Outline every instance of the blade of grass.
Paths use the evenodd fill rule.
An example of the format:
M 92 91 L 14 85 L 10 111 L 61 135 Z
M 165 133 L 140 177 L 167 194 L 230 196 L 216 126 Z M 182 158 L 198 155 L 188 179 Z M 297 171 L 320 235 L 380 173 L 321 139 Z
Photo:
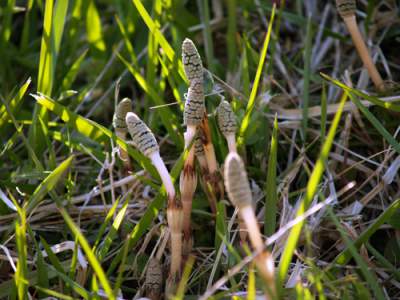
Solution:
M 320 133 L 321 141 L 321 145 L 323 145 L 325 141 L 326 130 L 327 112 L 327 100 L 326 85 L 324 81 L 322 85 L 321 104 L 321 118 L 320 125 L 321 129 Z
M 258 65 L 255 78 L 251 92 L 250 97 L 248 102 L 243 120 L 239 129 L 239 132 L 237 144 L 239 149 L 244 146 L 245 138 L 245 134 L 249 125 L 251 114 L 254 108 L 258 88 L 261 77 L 264 64 L 271 36 L 272 28 L 273 23 L 275 14 L 275 7 L 274 5 L 269 22 L 268 30 L 265 38 Z
M 173 296 L 172 299 L 176 300 L 180 300 L 184 299 L 185 292 L 186 288 L 189 278 L 190 274 L 194 264 L 195 260 L 194 256 L 189 256 L 185 264 L 182 277 L 179 283 L 175 298 Z
M 356 241 L 354 241 L 353 246 L 357 249 L 361 247 L 361 245 L 365 244 L 369 239 L 381 226 L 383 224 L 399 209 L 400 209 L 400 199 L 395 200 L 390 206 L 386 208 L 384 212 L 360 235 Z M 349 249 L 344 249 L 335 259 L 332 264 L 346 265 L 351 258 L 351 254 Z
M 101 21 L 98 10 L 97 9 L 94 0 L 90 0 L 87 7 L 86 20 L 86 26 L 87 36 L 88 42 L 94 55 L 98 56 L 102 55 L 105 51 L 106 47 L 103 37 Z
M 368 268 L 367 264 L 358 252 L 352 241 L 350 239 L 345 232 L 337 217 L 334 214 L 331 208 L 328 205 L 327 210 L 329 215 L 339 232 L 347 247 L 350 254 L 354 258 L 362 273 L 375 295 L 376 299 L 384 300 L 386 298 L 381 288 L 378 283 L 378 281 L 372 269 Z
M 329 154 L 343 110 L 347 97 L 346 91 L 342 96 L 339 106 L 334 118 L 326 139 L 314 168 L 307 183 L 306 194 L 304 198 L 302 199 L 299 207 L 296 213 L 296 217 L 303 215 L 307 209 L 315 195 L 322 176 L 325 169 L 325 164 Z M 291 230 L 286 242 L 285 247 L 280 260 L 279 266 L 278 287 L 280 290 L 280 294 L 282 294 L 282 287 L 284 283 L 295 248 L 299 239 L 304 222 L 304 220 L 295 225 Z
M 268 163 L 268 168 L 266 184 L 265 193 L 265 206 L 264 235 L 268 236 L 272 235 L 275 231 L 276 226 L 277 208 L 278 197 L 277 192 L 277 182 L 276 178 L 277 174 L 277 162 L 278 140 L 278 127 L 277 114 L 275 117 L 271 139 L 269 156 Z
M 213 60 L 214 62 L 214 58 L 213 43 L 212 34 L 210 26 L 210 22 L 209 1 L 197 0 L 197 4 L 199 11 L 200 18 L 203 25 L 203 38 L 205 45 L 205 51 L 208 68 L 211 72 L 215 71 Z
M 28 214 L 40 203 L 46 194 L 53 190 L 56 185 L 62 178 L 66 171 L 72 163 L 74 156 L 71 156 L 65 160 L 54 170 L 49 174 L 35 190 L 28 202 L 24 206 L 27 213 Z
M 237 59 L 237 49 L 236 51 L 237 46 L 235 40 L 236 42 L 237 28 L 237 15 L 236 13 L 237 9 L 237 5 L 236 0 L 231 0 L 226 2 L 227 8 L 227 14 L 228 22 L 227 29 L 226 38 L 228 57 L 228 62 L 229 70 L 233 72 Z
M 21 101 L 25 95 L 27 90 L 28 89 L 31 82 L 31 78 L 28 78 L 27 80 L 21 87 L 11 101 L 10 100 L 9 106 L 11 113 L 12 113 L 17 110 L 20 105 L 21 105 Z M 5 105 L 0 106 L 0 129 L 5 124 L 6 124 L 9 119 L 9 116 Z
M 81 232 L 79 228 L 65 210 L 64 208 L 59 208 L 59 210 L 69 228 L 74 236 L 77 237 L 78 241 L 86 255 L 89 262 L 100 282 L 109 300 L 115 299 L 112 289 L 105 273 L 90 246 L 88 242 L 84 236 Z
M 339 87 L 344 90 L 349 92 L 350 93 L 359 97 L 367 100 L 374 104 L 393 111 L 400 112 L 400 105 L 390 102 L 380 100 L 378 97 L 366 94 L 361 91 L 348 86 L 341 82 L 323 73 L 319 73 L 323 78 Z
M 311 46 L 312 39 L 311 16 L 308 16 L 307 20 L 306 31 L 306 36 L 304 52 L 304 67 L 303 71 L 304 75 L 303 82 L 303 95 L 302 100 L 303 112 L 302 125 L 303 141 L 306 142 L 307 133 L 308 125 L 308 113 L 309 105 L 310 91 L 309 87 L 310 87 L 311 63 L 311 56 L 312 44 Z
M 76 78 L 78 72 L 79 72 L 81 65 L 85 58 L 88 52 L 89 51 L 85 50 L 83 52 L 76 60 L 72 65 L 62 81 L 61 86 L 61 90 L 64 91 L 68 90 L 71 88 L 72 84 Z
M 71 300 L 75 299 L 74 298 L 70 296 L 66 295 L 56 291 L 48 289 L 48 288 L 37 286 L 35 286 L 35 290 L 36 289 L 40 292 L 41 292 L 50 296 L 56 297 L 56 299 Z
M 26 224 L 26 213 L 24 208 L 20 208 L 17 202 L 13 203 L 17 207 L 18 213 L 18 219 L 15 223 L 15 236 L 17 252 L 18 256 L 17 267 L 14 278 L 17 289 L 18 299 L 26 299 L 28 291 L 28 287 L 29 283 L 27 275 L 28 274 L 27 257 Z
M 165 53 L 169 59 L 171 63 L 178 66 L 178 72 L 182 79 L 187 82 L 186 76 L 185 76 L 182 62 L 179 60 L 174 51 L 164 36 L 156 25 L 147 11 L 140 0 L 132 0 L 132 2 L 136 8 L 149 30 L 155 37 L 163 49 Z

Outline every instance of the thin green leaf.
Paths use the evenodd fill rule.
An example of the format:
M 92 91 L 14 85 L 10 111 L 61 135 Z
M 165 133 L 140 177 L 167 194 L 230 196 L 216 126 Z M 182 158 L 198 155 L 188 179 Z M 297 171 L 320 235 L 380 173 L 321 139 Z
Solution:
M 98 11 L 95 4 L 95 0 L 89 0 L 88 7 L 87 5 L 86 24 L 87 38 L 91 48 L 96 54 L 100 54 L 106 51 L 106 47 L 105 43 L 103 37 L 101 21 Z
M 347 93 L 345 92 L 342 97 L 337 111 L 334 118 L 327 137 L 317 161 L 309 179 L 306 189 L 306 196 L 302 199 L 296 214 L 296 217 L 303 215 L 307 209 L 315 195 L 322 176 L 325 169 L 325 164 L 329 154 L 343 110 L 343 108 L 347 98 Z M 278 287 L 281 289 L 287 275 L 290 263 L 291 263 L 294 251 L 301 233 L 302 228 L 304 224 L 304 220 L 295 225 L 290 232 L 280 261 L 278 278 L 279 282 Z
M 56 185 L 63 176 L 65 172 L 69 167 L 74 157 L 75 156 L 71 156 L 65 160 L 54 170 L 49 174 L 35 190 L 29 200 L 25 205 L 26 212 L 29 214 L 42 200 L 46 194 L 50 192 Z
M 103 287 L 108 299 L 115 299 L 112 289 L 108 280 L 100 264 L 86 239 L 77 226 L 73 221 L 64 208 L 59 208 L 60 212 L 64 219 L 66 223 L 75 237 L 77 237 L 78 241 L 82 248 L 85 253 L 88 260 L 95 273 Z
M 306 140 L 308 124 L 308 113 L 310 93 L 309 87 L 310 87 L 311 68 L 312 34 L 311 19 L 310 15 L 307 19 L 306 32 L 306 36 L 304 54 L 304 67 L 303 71 L 304 75 L 303 82 L 303 99 L 302 106 L 303 110 L 302 125 L 303 137 L 304 143 Z
M 268 171 L 266 183 L 265 196 L 265 209 L 264 232 L 266 236 L 272 235 L 275 231 L 276 224 L 277 210 L 278 199 L 277 188 L 277 182 L 276 178 L 277 174 L 277 162 L 278 140 L 278 125 L 277 116 L 275 116 L 270 146 L 270 150 L 268 162 Z
M 245 134 L 249 125 L 251 114 L 254 108 L 259 84 L 261 77 L 264 64 L 271 36 L 272 28 L 273 23 L 275 14 L 275 7 L 272 11 L 267 33 L 265 38 L 258 65 L 255 78 L 251 92 L 250 97 L 248 102 L 243 120 L 239 129 L 238 142 L 238 148 L 240 148 L 244 145 L 245 139 Z

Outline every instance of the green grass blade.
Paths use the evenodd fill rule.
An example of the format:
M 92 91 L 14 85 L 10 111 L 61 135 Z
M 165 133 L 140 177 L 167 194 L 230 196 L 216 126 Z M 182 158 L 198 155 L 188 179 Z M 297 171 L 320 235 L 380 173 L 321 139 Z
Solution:
M 87 7 L 86 20 L 86 26 L 87 36 L 88 42 L 94 55 L 100 55 L 105 52 L 106 48 L 105 41 L 104 43 L 103 37 L 101 21 L 98 10 L 97 9 L 94 0 L 90 0 Z
M 344 90 L 363 99 L 365 99 L 374 104 L 393 111 L 400 112 L 400 105 L 390 102 L 380 100 L 378 97 L 366 94 L 356 89 L 352 88 L 337 80 L 323 73 L 319 73 L 323 78 L 339 87 Z
M 226 2 L 227 8 L 227 14 L 228 22 L 226 38 L 228 54 L 228 64 L 230 71 L 234 70 L 235 64 L 236 64 L 238 55 L 237 54 L 237 46 L 236 42 L 237 26 L 237 17 L 236 13 L 237 9 L 237 5 L 236 0 L 231 0 Z
M 182 79 L 187 82 L 186 76 L 185 76 L 182 63 L 175 53 L 173 49 L 152 19 L 140 0 L 132 0 L 132 2 L 136 8 L 149 30 L 155 37 L 161 46 L 165 53 L 168 58 L 172 64 L 177 64 L 178 68 L 178 72 Z
M 375 275 L 361 256 L 357 251 L 357 250 L 353 243 L 347 235 L 345 231 L 337 218 L 332 211 L 331 207 L 328 206 L 328 214 L 338 230 L 347 247 L 348 251 L 355 260 L 357 264 L 360 268 L 361 272 L 365 278 L 375 295 L 376 299 L 384 300 L 386 298 L 381 288 L 378 283 L 378 281 Z
M 85 50 L 76 60 L 72 65 L 71 67 L 64 78 L 61 84 L 61 90 L 65 91 L 70 89 L 72 85 L 72 84 L 76 78 L 78 72 L 79 72 L 81 65 L 85 58 L 87 53 L 87 50 Z
M 353 247 L 357 249 L 361 247 L 361 245 L 365 244 L 369 239 L 381 226 L 383 224 L 388 220 L 389 220 L 392 215 L 395 214 L 398 209 L 400 209 L 400 199 L 395 200 L 390 206 L 386 208 L 384 212 L 359 236 L 357 240 L 353 243 Z M 351 253 L 350 253 L 349 249 L 344 249 L 335 259 L 333 263 L 335 264 L 346 265 L 349 261 L 351 257 Z
M 64 161 L 44 179 L 41 184 L 37 187 L 27 203 L 25 205 L 26 212 L 29 214 L 40 202 L 46 194 L 53 190 L 57 183 L 62 179 L 65 172 L 70 166 L 74 156 L 71 156 Z
M 375 128 L 390 145 L 400 154 L 400 145 L 396 140 L 385 128 L 381 123 L 355 96 L 350 93 L 349 95 L 351 100 L 372 124 Z
M 249 125 L 251 114 L 254 108 L 258 89 L 266 56 L 271 36 L 272 28 L 273 23 L 275 14 L 275 9 L 273 9 L 271 15 L 269 22 L 268 30 L 265 38 L 258 65 L 252 89 L 243 120 L 239 129 L 238 142 L 238 148 L 240 148 L 244 145 L 245 139 L 245 134 Z
M 117 233 L 124 218 L 127 211 L 128 206 L 130 197 L 127 197 L 122 207 L 115 218 L 113 223 L 109 231 L 102 241 L 104 241 L 102 245 L 98 248 L 97 255 L 99 261 L 103 260 L 107 254 L 113 241 L 117 235 Z
M 312 36 L 311 17 L 309 16 L 307 20 L 306 31 L 306 36 L 304 54 L 304 66 L 303 73 L 304 71 L 303 86 L 303 97 L 302 101 L 303 115 L 302 121 L 303 141 L 306 141 L 308 125 L 308 111 L 309 107 L 310 89 L 311 66 Z
M 271 140 L 269 157 L 268 162 L 268 167 L 266 184 L 265 195 L 265 207 L 264 233 L 267 237 L 271 235 L 275 232 L 277 213 L 278 196 L 277 191 L 277 163 L 278 141 L 278 125 L 277 116 L 275 116 Z
M 205 45 L 205 51 L 208 68 L 211 72 L 215 71 L 213 60 L 214 62 L 214 55 L 212 34 L 210 24 L 210 18 L 209 1 L 197 0 L 197 4 L 199 11 L 201 22 L 203 25 L 203 38 Z
M 77 237 L 78 241 L 86 255 L 89 262 L 100 282 L 109 300 L 115 299 L 112 289 L 108 280 L 100 264 L 90 246 L 88 242 L 78 227 L 73 221 L 64 208 L 60 208 L 60 212 L 64 219 L 66 223 L 75 237 Z
M 26 232 L 27 228 L 26 219 L 26 214 L 25 209 L 18 208 L 18 219 L 15 223 L 15 236 L 17 252 L 18 256 L 17 267 L 14 278 L 17 289 L 18 299 L 27 299 L 28 286 L 29 284 L 28 278 L 27 253 L 27 249 Z M 17 206 L 17 203 L 14 204 Z
M 61 293 L 50 289 L 38 286 L 35 286 L 35 287 L 38 291 L 48 295 L 51 296 L 56 297 L 56 299 L 71 300 L 75 299 L 72 297 Z
M 325 140 L 326 131 L 327 111 L 327 100 L 326 85 L 324 81 L 322 86 L 321 103 L 321 116 L 320 127 L 321 127 L 320 134 L 321 140 L 321 144 L 322 146 Z
M 344 93 L 340 101 L 340 104 L 334 118 L 326 139 L 314 168 L 309 179 L 306 190 L 306 194 L 301 203 L 296 214 L 296 217 L 304 214 L 316 193 L 317 189 L 325 168 L 325 164 L 329 154 L 343 110 L 343 108 L 347 98 L 347 93 Z M 304 221 L 302 221 L 295 225 L 290 232 L 279 265 L 279 274 L 278 278 L 279 282 L 278 287 L 281 289 L 286 277 L 293 254 L 300 236 Z
M 20 105 L 21 105 L 21 101 L 25 95 L 27 90 L 29 87 L 31 82 L 31 78 L 27 78 L 29 79 L 24 83 L 10 102 L 9 105 L 10 110 L 12 113 L 17 110 Z M 6 124 L 9 119 L 9 116 L 5 105 L 4 104 L 0 106 L 0 129 L 5 124 Z
M 251 264 L 249 267 L 248 283 L 247 292 L 247 300 L 252 300 L 256 299 L 256 283 L 254 269 L 253 265 Z

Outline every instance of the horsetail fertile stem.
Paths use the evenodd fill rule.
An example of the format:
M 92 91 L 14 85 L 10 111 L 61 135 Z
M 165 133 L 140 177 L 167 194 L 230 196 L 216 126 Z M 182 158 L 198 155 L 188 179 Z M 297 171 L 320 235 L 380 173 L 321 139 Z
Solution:
M 145 283 L 144 282 L 146 297 L 152 300 L 156 300 L 161 299 L 163 281 L 163 277 L 162 266 L 158 258 L 154 257 L 149 261 L 146 274 Z
M 113 116 L 113 125 L 116 135 L 120 138 L 124 140 L 126 139 L 126 135 L 128 131 L 125 119 L 128 112 L 132 112 L 132 102 L 129 98 L 124 98 L 117 106 L 115 112 Z M 119 154 L 120 158 L 123 162 L 124 167 L 126 171 L 131 171 L 131 165 L 129 156 L 126 151 L 119 147 Z
M 272 256 L 268 251 L 264 251 L 264 245 L 252 205 L 252 196 L 246 172 L 242 161 L 240 157 L 237 153 L 229 153 L 225 161 L 224 177 L 226 189 L 230 200 L 237 207 L 242 218 L 246 225 L 251 243 L 254 249 L 261 254 L 256 257 L 257 267 L 268 288 L 269 294 L 275 295 L 274 264 Z
M 356 4 L 355 0 L 336 0 L 336 4 L 338 12 L 342 18 L 352 38 L 354 44 L 362 61 L 368 72 L 376 88 L 380 91 L 384 91 L 385 88 L 384 83 L 372 59 L 365 43 L 362 36 L 357 23 L 355 14 L 356 8 Z
M 207 162 L 204 151 L 202 139 L 202 132 L 199 130 L 195 138 L 195 142 L 194 146 L 195 150 L 195 155 L 199 164 L 200 168 L 201 180 L 200 182 L 209 202 L 211 210 L 214 216 L 215 216 L 217 212 L 216 205 L 217 200 L 214 195 L 212 191 L 212 184 L 211 186 Z
M 153 164 L 156 168 L 165 187 L 168 196 L 167 219 L 171 234 L 171 257 L 170 276 L 172 282 L 178 282 L 180 275 L 180 271 L 182 247 L 182 232 L 183 214 L 180 200 L 176 198 L 175 189 L 167 169 L 159 153 L 159 147 L 153 134 L 147 126 L 136 114 L 129 112 L 126 116 L 126 123 L 134 145 L 140 151 L 145 155 L 150 158 Z
M 194 44 L 190 39 L 186 38 L 182 44 L 182 60 L 184 68 L 185 74 L 191 84 L 193 79 L 203 79 L 203 67 L 201 58 Z
M 235 135 L 237 130 L 236 119 L 231 106 L 228 101 L 222 100 L 217 108 L 217 117 L 219 128 L 222 133 L 225 137 L 228 144 L 229 152 L 237 152 L 236 141 Z

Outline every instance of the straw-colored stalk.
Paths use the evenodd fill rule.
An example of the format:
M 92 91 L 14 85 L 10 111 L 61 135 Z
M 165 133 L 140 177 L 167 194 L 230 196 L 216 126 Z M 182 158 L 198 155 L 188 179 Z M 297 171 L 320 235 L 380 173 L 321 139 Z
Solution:
M 266 250 L 264 250 L 264 245 L 254 210 L 252 206 L 252 196 L 246 172 L 242 161 L 240 157 L 237 153 L 229 153 L 225 161 L 224 174 L 225 185 L 230 200 L 238 209 L 243 221 L 245 222 L 248 232 L 251 244 L 255 251 L 260 253 L 256 258 L 256 265 L 267 287 L 268 294 L 272 297 L 276 295 L 275 285 L 274 262 L 271 254 Z
M 132 111 L 132 101 L 128 98 L 124 98 L 117 106 L 115 112 L 113 116 L 113 125 L 116 135 L 125 141 L 128 131 L 125 119 L 127 113 Z M 126 151 L 119 147 L 119 156 L 123 163 L 124 167 L 126 173 L 132 170 L 130 159 L 128 154 Z
M 217 199 L 223 198 L 224 189 L 216 158 L 214 147 L 212 143 L 210 130 L 208 120 L 206 112 L 203 117 L 202 122 L 199 128 L 201 130 L 203 146 L 209 172 L 208 181 L 212 189 L 213 197 Z
M 156 168 L 165 187 L 168 196 L 167 219 L 171 234 L 171 262 L 169 278 L 173 284 L 178 282 L 180 277 L 182 249 L 182 236 L 183 214 L 180 198 L 176 197 L 175 189 L 168 171 L 160 155 L 157 142 L 152 132 L 147 126 L 136 114 L 129 112 L 126 116 L 126 123 L 134 145 L 140 151 L 145 155 L 150 158 L 153 164 Z
M 354 44 L 362 61 L 368 72 L 370 77 L 378 91 L 385 91 L 385 86 L 383 81 L 373 61 L 366 45 L 360 31 L 357 23 L 355 14 L 356 8 L 356 4 L 355 0 L 336 0 L 337 9 L 345 24 L 352 38 Z

